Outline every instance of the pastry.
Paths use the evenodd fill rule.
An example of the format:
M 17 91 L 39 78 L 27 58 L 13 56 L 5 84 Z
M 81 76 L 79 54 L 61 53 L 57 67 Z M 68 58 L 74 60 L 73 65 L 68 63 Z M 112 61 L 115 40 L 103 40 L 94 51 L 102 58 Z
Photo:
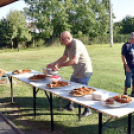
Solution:
M 13 74 L 17 74 L 30 73 L 31 71 L 32 70 L 22 69 L 24 70 L 20 69 L 18 70 L 16 70 L 11 73 Z
M 72 95 L 77 96 L 88 95 L 94 92 L 95 90 L 95 89 L 84 87 L 80 88 L 76 88 L 72 90 L 69 94 Z

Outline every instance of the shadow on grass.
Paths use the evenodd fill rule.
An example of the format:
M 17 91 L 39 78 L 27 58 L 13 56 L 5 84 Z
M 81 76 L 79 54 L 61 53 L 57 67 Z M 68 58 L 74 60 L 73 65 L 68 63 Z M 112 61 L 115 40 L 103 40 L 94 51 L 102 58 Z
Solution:
M 84 118 L 83 117 L 81 122 L 79 122 L 77 117 L 76 116 L 77 113 L 67 112 L 63 112 L 59 111 L 59 100 L 57 97 L 53 97 L 53 103 L 54 117 L 55 131 L 51 132 L 50 110 L 49 101 L 44 97 L 37 97 L 36 103 L 37 107 L 37 109 L 36 107 L 37 113 L 36 118 L 34 118 L 33 111 L 33 98 L 31 97 L 14 97 L 14 101 L 13 105 L 11 102 L 11 98 L 7 97 L 0 99 L 0 103 L 3 104 L 0 107 L 6 109 L 6 108 L 9 110 L 1 110 L 1 112 L 10 118 L 13 122 L 21 124 L 25 133 L 30 131 L 30 133 L 35 134 L 37 134 L 37 130 L 38 130 L 40 134 L 50 134 L 48 133 L 57 134 L 63 133 L 66 134 L 97 134 L 98 132 L 98 113 L 93 111 L 93 115 Z M 128 116 L 124 116 L 124 117 L 117 119 L 113 118 L 113 119 L 103 126 L 103 134 L 127 134 L 128 122 Z M 103 115 L 103 123 L 107 121 L 107 120 L 112 117 L 105 115 Z M 133 124 L 134 120 L 133 115 L 132 118 L 132 134 L 134 134 L 134 126 Z M 24 118 L 25 116 L 25 123 L 19 118 Z M 70 120 L 66 119 L 70 116 Z M 63 118 L 63 120 L 57 119 L 59 118 Z M 30 125 L 30 128 L 25 127 Z M 30 120 L 29 117 L 33 117 Z M 42 115 L 44 116 L 42 119 Z M 65 103 L 64 100 L 63 103 Z M 44 118 L 47 117 L 47 119 Z M 58 115 L 59 117 L 56 116 Z
M 74 121 L 75 120 L 69 121 L 54 121 L 54 132 L 51 132 L 51 122 L 49 121 L 30 120 L 25 120 L 25 124 L 24 121 L 18 120 L 17 121 L 17 122 L 21 122 L 21 126 L 22 125 L 24 129 L 22 130 L 25 132 L 32 132 L 30 133 L 25 133 L 28 134 L 37 134 L 37 132 L 41 134 L 51 134 L 49 133 L 56 134 L 89 134 L 97 134 L 99 133 L 98 128 L 98 123 L 94 123 L 94 122 L 84 125 L 83 126 L 83 121 L 86 119 L 81 119 L 83 120 L 82 122 Z M 103 134 L 127 134 L 127 117 L 122 118 L 118 119 L 109 122 L 103 126 L 102 133 Z M 134 134 L 134 127 L 132 123 L 132 130 L 131 134 Z M 25 127 L 27 126 L 30 126 L 30 128 Z M 86 117 L 89 119 L 90 121 L 90 117 Z
M 33 115 L 34 112 L 33 107 L 33 97 L 14 97 L 14 103 L 11 103 L 11 99 L 10 97 L 7 97 L 0 99 L 0 104 L 3 104 L 1 105 L 0 106 L 0 108 L 4 108 L 4 109 L 3 113 L 6 114 L 4 113 L 8 114 L 12 114 L 18 112 L 22 113 L 25 112 L 31 112 L 32 110 L 32 113 L 30 114 L 26 114 L 23 116 L 29 116 Z M 36 97 L 36 116 L 43 115 L 50 115 L 50 104 L 47 98 L 45 97 Z M 60 109 L 59 102 L 59 98 L 57 97 L 53 97 L 53 111 L 58 111 L 58 113 L 54 113 L 54 115 L 69 115 L 74 113 L 65 113 L 61 112 L 62 106 Z M 62 100 L 62 105 L 68 102 L 67 100 Z M 8 109 L 12 109 L 9 111 L 4 110 L 7 108 Z M 75 105 L 75 109 L 76 108 L 79 106 Z M 47 113 L 44 113 L 44 111 L 47 111 Z M 59 113 L 60 112 L 62 113 Z

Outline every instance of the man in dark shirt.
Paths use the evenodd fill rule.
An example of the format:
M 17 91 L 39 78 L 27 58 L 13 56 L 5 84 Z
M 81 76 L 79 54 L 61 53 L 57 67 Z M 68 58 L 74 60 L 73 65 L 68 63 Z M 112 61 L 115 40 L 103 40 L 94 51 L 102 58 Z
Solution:
M 131 86 L 131 78 L 132 80 L 132 90 L 131 97 L 134 97 L 134 33 L 133 31 L 130 35 L 130 37 L 129 41 L 122 46 L 122 50 L 121 52 L 122 56 L 122 60 L 124 64 L 125 73 L 126 77 L 125 82 L 124 94 L 127 95 L 127 88 L 130 88 Z

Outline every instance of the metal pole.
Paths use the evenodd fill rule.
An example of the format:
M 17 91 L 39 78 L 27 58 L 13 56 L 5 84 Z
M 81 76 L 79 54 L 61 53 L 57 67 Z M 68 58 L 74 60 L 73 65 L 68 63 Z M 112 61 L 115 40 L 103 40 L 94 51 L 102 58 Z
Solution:
M 110 36 L 109 34 L 110 38 L 109 36 L 110 41 L 110 45 L 112 48 L 113 44 L 113 29 L 112 16 L 112 9 L 111 0 L 109 0 L 109 32 Z
M 62 111 L 62 99 L 63 98 L 59 97 L 59 110 Z
M 131 134 L 131 120 L 132 114 L 129 114 L 128 117 L 128 134 Z
M 78 111 L 79 121 L 81 121 L 81 105 L 78 105 Z
M 102 113 L 99 113 L 99 132 L 97 133 L 102 134 Z
M 53 106 L 52 102 L 53 104 L 52 97 L 52 93 L 50 93 L 50 107 L 51 119 L 51 131 L 53 132 L 54 131 L 54 127 L 53 114 Z
M 33 102 L 34 114 L 35 119 L 36 117 L 36 89 L 37 88 L 33 87 Z
M 11 102 L 13 103 L 14 102 L 13 99 L 13 85 L 12 80 L 12 76 L 8 76 L 10 82 L 11 92 Z

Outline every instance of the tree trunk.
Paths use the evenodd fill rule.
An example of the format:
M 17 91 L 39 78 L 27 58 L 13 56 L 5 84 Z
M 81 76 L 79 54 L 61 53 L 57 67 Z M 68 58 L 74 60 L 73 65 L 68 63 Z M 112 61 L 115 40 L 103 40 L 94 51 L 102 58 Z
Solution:
M 11 45 L 13 50 L 13 41 L 11 39 Z
M 33 48 L 35 45 L 35 39 L 33 37 Z
M 18 52 L 20 51 L 19 47 L 18 38 L 17 40 Z
M 18 53 L 20 51 L 19 48 L 19 43 L 18 46 Z

